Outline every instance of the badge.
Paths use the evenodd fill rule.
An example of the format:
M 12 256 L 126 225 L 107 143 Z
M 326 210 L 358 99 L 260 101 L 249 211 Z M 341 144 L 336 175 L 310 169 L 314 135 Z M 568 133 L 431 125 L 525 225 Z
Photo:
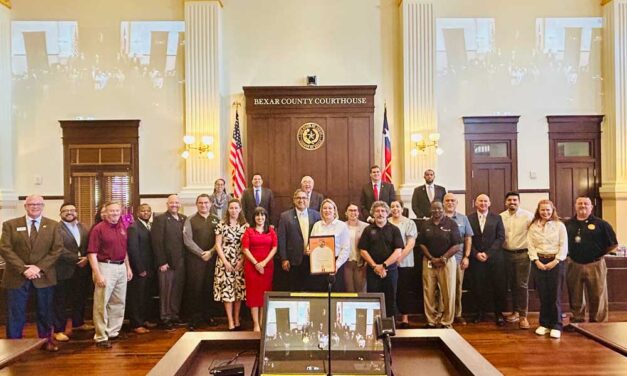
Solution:
M 581 238 L 578 234 L 574 239 L 575 243 L 579 243 L 581 242 Z
M 27 231 L 27 228 L 25 227 L 18 227 L 17 226 L 16 231 L 19 232 Z
M 595 230 L 596 226 L 593 224 L 588 224 L 587 228 L 590 230 Z

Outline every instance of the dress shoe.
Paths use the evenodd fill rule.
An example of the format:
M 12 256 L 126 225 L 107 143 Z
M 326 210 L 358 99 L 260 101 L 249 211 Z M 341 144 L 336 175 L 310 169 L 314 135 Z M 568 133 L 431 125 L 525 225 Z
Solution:
M 436 329 L 436 325 L 431 323 L 428 323 L 424 325 L 424 329 Z
M 525 317 L 520 317 L 519 322 L 519 328 L 522 329 L 529 329 L 530 327 L 530 325 L 527 318 Z
M 461 317 L 456 317 L 454 321 L 455 323 L 463 326 L 467 325 L 467 324 L 466 320 L 463 317 L 459 316 Z
M 402 329 L 408 329 L 410 328 L 410 324 L 407 322 L 400 322 L 399 324 L 399 328 Z
M 550 337 L 555 339 L 559 339 L 561 336 L 561 331 L 556 329 L 552 329 L 551 331 L 550 329 Z
M 174 325 L 171 321 L 165 321 L 162 326 L 164 330 L 169 331 L 175 330 Z
M 149 328 L 153 328 L 157 327 L 157 323 L 146 321 L 145 320 L 144 325 L 145 327 Z
M 59 332 L 54 334 L 54 339 L 59 342 L 66 342 L 70 340 L 70 339 L 66 334 L 62 332 Z
M 542 336 L 546 335 L 550 333 L 550 329 L 547 328 L 542 326 L 540 326 L 535 330 L 535 334 Z
M 102 341 L 96 342 L 96 346 L 97 348 L 106 349 L 110 349 L 112 346 L 111 342 L 109 340 L 106 340 Z
M 48 342 L 42 346 L 42 350 L 44 350 L 50 352 L 58 352 L 59 350 L 58 346 L 53 342 Z
M 502 314 L 496 314 L 495 322 L 497 326 L 501 327 L 505 326 L 505 320 Z
M 142 326 L 133 329 L 133 331 L 134 333 L 139 334 L 146 334 L 150 332 L 150 330 L 144 327 L 140 327 Z
M 209 327 L 214 327 L 218 326 L 218 324 L 216 320 L 212 317 L 209 317 L 207 320 L 207 325 L 208 323 Z
M 114 336 L 109 336 L 109 341 L 115 341 L 120 340 L 127 339 L 127 335 L 125 333 L 121 332 Z
M 515 312 L 510 315 L 506 316 L 506 321 L 511 323 L 516 322 L 520 320 L 520 316 L 518 312 Z
M 73 330 L 80 331 L 87 331 L 94 330 L 94 326 L 85 323 L 85 324 L 82 325 L 77 327 L 74 327 Z
M 473 323 L 480 323 L 486 320 L 484 314 L 480 313 L 473 319 Z

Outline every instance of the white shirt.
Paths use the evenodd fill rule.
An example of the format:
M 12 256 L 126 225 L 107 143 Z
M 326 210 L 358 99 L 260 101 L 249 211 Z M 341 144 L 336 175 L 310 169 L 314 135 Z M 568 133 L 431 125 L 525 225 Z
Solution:
M 398 227 L 401 233 L 405 247 L 410 239 L 416 239 L 418 235 L 417 229 L 416 225 L 414 221 L 410 219 L 405 217 L 401 217 L 399 223 L 397 224 L 388 219 L 388 222 Z M 402 260 L 400 261 L 399 266 L 402 267 L 414 267 L 414 261 L 413 250 L 411 250 L 407 256 Z
M 349 261 L 354 261 L 360 263 L 362 262 L 360 251 L 357 246 L 360 238 L 363 231 L 368 225 L 368 223 L 362 221 L 358 221 L 358 226 L 351 226 L 347 224 L 349 230 L 350 248 Z
M 477 212 L 478 216 L 479 223 L 481 232 L 483 233 L 486 221 L 487 216 L 487 212 L 486 214 L 482 214 L 481 212 Z
M 309 239 L 309 218 L 308 214 L 307 209 L 300 211 L 297 209 L 295 209 L 297 217 L 303 238 L 305 248 L 307 247 Z
M 335 240 L 336 269 L 338 269 L 348 260 L 350 251 L 350 235 L 348 227 L 345 222 L 343 222 L 338 219 L 334 219 L 331 223 L 327 224 L 322 220 L 315 223 L 311 232 L 311 236 L 326 236 L 333 235 Z
M 531 261 L 539 260 L 538 254 L 554 254 L 560 261 L 564 261 L 566 259 L 568 251 L 568 241 L 566 228 L 562 221 L 549 221 L 543 226 L 538 222 L 531 225 L 527 234 L 528 250 L 528 254 Z
M 31 229 L 31 227 L 33 223 L 32 221 L 34 220 L 35 222 L 35 226 L 37 230 L 37 232 L 39 232 L 41 223 L 42 216 L 40 216 L 37 218 L 31 218 L 28 216 L 26 216 L 26 226 L 28 234 L 29 238 L 30 237 Z
M 433 202 L 435 194 L 434 191 L 434 184 L 425 184 L 425 186 L 430 203 L 431 202 Z
M 73 236 L 78 246 L 80 247 L 81 243 L 81 239 L 80 232 L 77 225 L 77 222 L 69 222 L 62 221 L 62 222 L 68 229 Z M 79 250 L 79 254 L 80 256 L 80 252 Z
M 533 219 L 533 214 L 530 212 L 519 207 L 518 210 L 512 215 L 507 209 L 500 214 L 502 218 L 505 230 L 505 240 L 503 246 L 504 249 L 510 251 L 528 248 L 527 245 L 527 233 L 529 225 Z

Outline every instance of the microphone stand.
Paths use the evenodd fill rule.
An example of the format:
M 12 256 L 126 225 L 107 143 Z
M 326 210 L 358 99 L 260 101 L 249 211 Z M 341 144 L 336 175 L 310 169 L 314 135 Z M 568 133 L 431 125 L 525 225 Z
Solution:
M 331 326 L 331 296 L 333 285 L 335 281 L 335 274 L 330 273 L 328 276 L 328 298 L 327 302 L 328 306 L 327 311 L 327 320 L 328 328 L 327 332 L 328 338 L 328 370 L 327 375 L 332 376 L 331 369 L 332 358 L 331 347 L 332 338 L 331 333 L 332 333 Z

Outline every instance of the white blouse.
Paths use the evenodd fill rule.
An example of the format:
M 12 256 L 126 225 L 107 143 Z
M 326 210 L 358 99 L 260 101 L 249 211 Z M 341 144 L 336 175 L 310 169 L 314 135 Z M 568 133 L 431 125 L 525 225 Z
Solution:
M 364 230 L 368 225 L 368 223 L 359 220 L 357 226 L 352 226 L 345 222 L 347 225 L 349 230 L 350 248 L 349 257 L 349 261 L 353 261 L 361 264 L 362 260 L 360 252 L 358 248 L 358 243 L 361 236 Z
M 310 234 L 310 236 L 323 236 L 334 235 L 335 239 L 336 268 L 338 269 L 349 259 L 350 243 L 350 236 L 348 226 L 343 222 L 338 219 L 334 219 L 328 226 L 323 220 L 317 221 L 314 225 Z
M 417 229 L 416 225 L 414 221 L 406 217 L 401 217 L 400 221 L 397 225 L 390 220 L 388 222 L 399 228 L 403 239 L 404 246 L 406 246 L 410 238 L 416 239 L 418 235 Z M 400 267 L 414 267 L 414 262 L 413 249 L 408 254 L 399 264 Z
M 527 233 L 528 253 L 530 260 L 534 261 L 539 259 L 538 254 L 554 254 L 561 262 L 566 259 L 568 251 L 568 241 L 566 228 L 562 221 L 548 221 L 543 227 L 539 221 L 531 224 Z

